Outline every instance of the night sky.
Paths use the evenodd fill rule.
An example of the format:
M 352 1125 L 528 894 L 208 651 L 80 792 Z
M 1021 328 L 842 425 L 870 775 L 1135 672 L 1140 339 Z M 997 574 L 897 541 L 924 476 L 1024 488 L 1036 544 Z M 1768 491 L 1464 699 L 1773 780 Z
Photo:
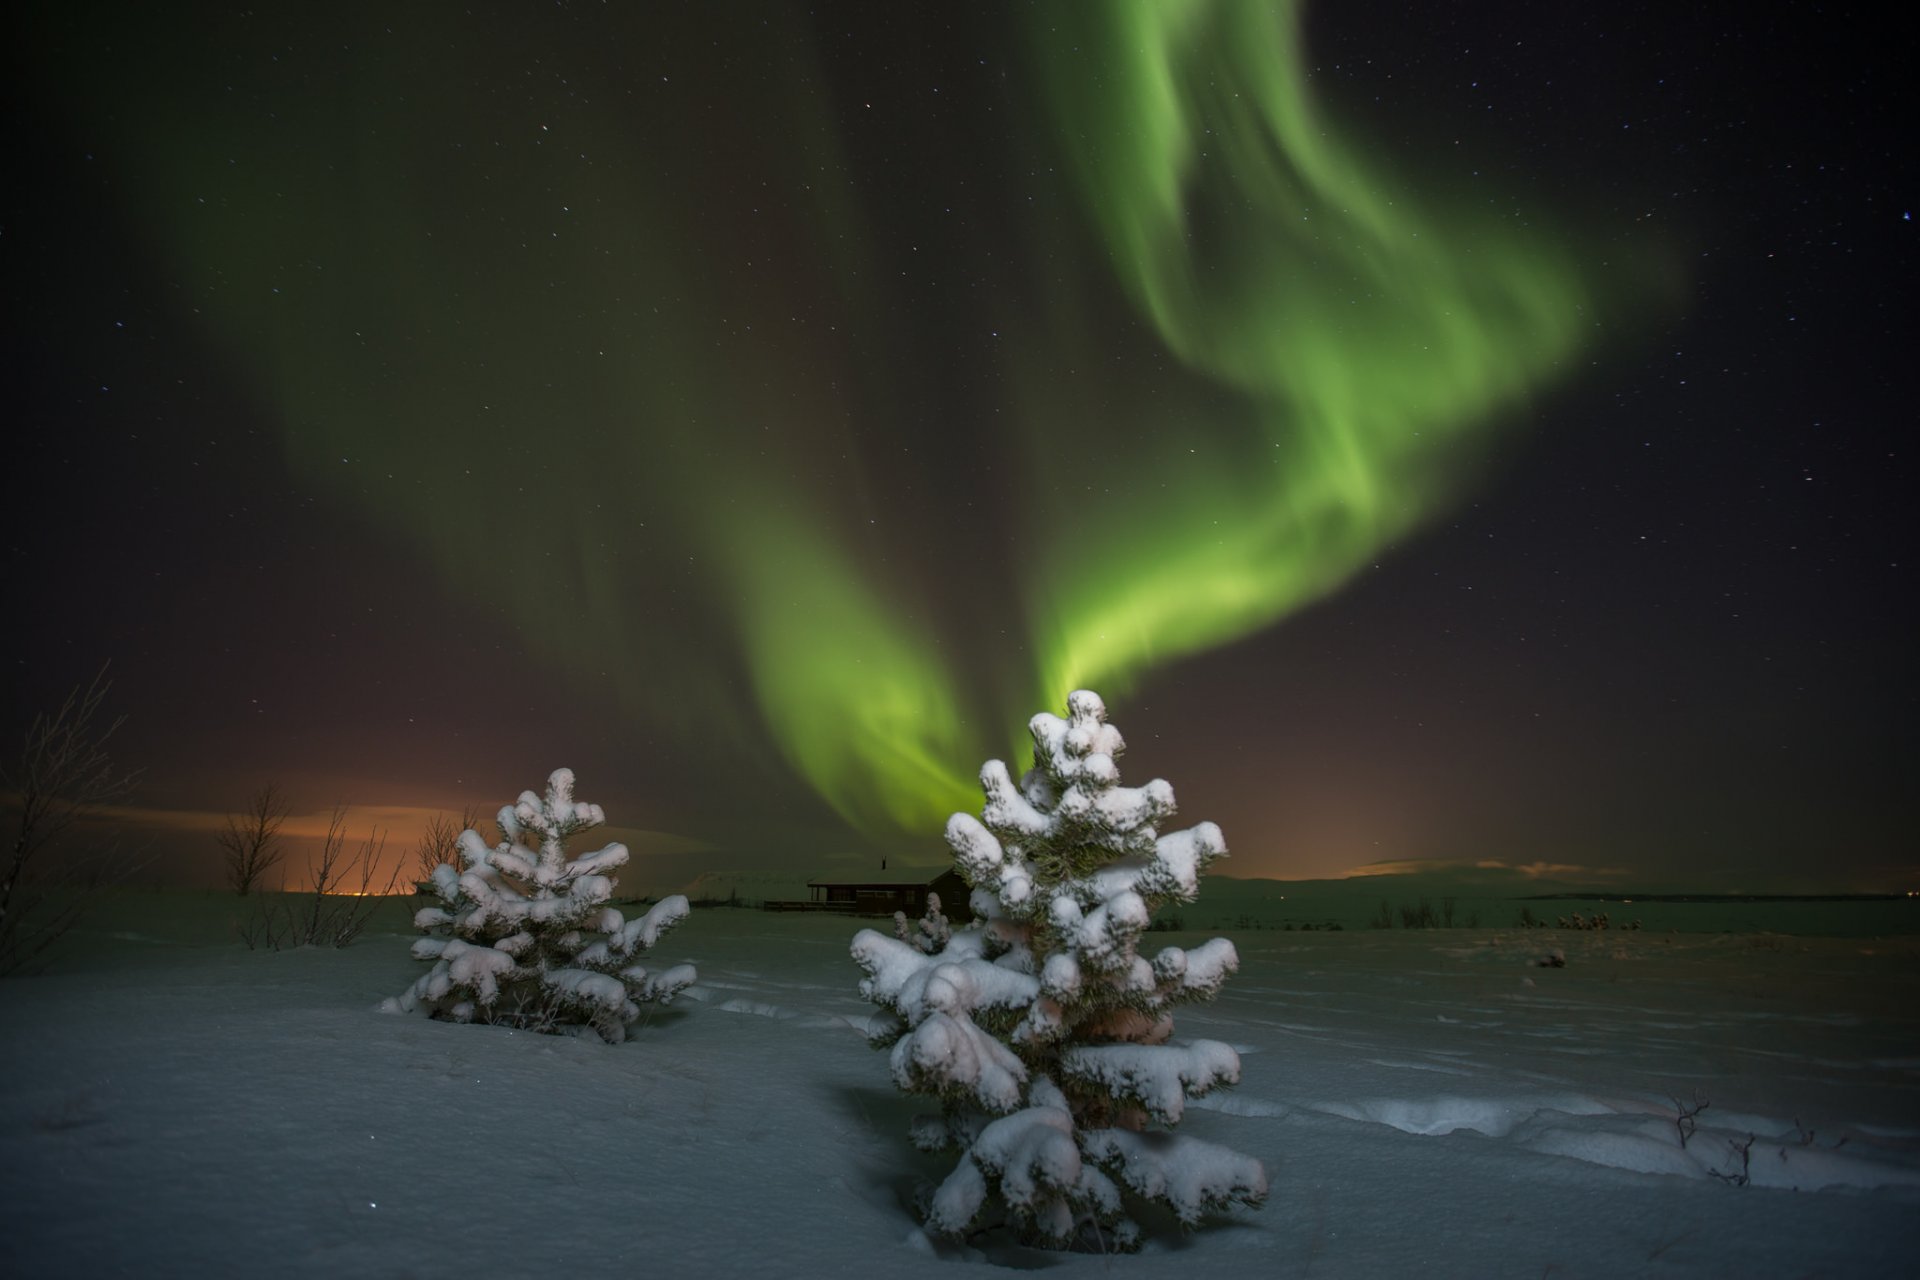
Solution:
M 1188 818 L 1224 827 L 1234 875 L 1315 878 L 1398 860 L 1493 861 L 1593 883 L 1744 891 L 1920 889 L 1912 664 L 1913 186 L 1904 37 L 1855 12 L 1801 5 L 1121 4 L 1024 5 L 24 5 L 7 20 L 8 167 L 0 241 L 8 295 L 7 731 L 111 660 L 119 758 L 147 769 L 129 829 L 175 878 L 212 880 L 211 824 L 271 780 L 312 815 L 344 801 L 403 845 L 432 810 L 499 806 L 565 763 L 637 851 L 633 887 L 677 886 L 705 869 L 844 875 L 941 861 L 944 815 L 976 805 L 979 762 L 1021 748 L 1026 718 L 1092 686 L 1129 740 L 1126 779 L 1169 778 Z

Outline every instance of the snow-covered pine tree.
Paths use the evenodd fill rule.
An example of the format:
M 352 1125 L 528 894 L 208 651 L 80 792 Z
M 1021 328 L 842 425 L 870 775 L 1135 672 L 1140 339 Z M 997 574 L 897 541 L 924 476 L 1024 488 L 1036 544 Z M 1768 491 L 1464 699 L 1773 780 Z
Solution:
M 912 1140 L 924 1150 L 960 1150 L 959 1163 L 922 1206 L 930 1233 L 954 1239 L 1003 1221 L 1029 1241 L 1052 1247 L 1126 1249 L 1138 1246 L 1140 1229 L 1130 1216 L 1139 1202 L 1158 1203 L 1190 1228 L 1208 1211 L 1265 1200 L 1267 1177 L 1258 1160 L 1168 1130 L 1180 1120 L 1186 1099 L 1239 1080 L 1239 1058 L 1228 1045 L 1212 1041 L 1172 1042 L 1174 1004 L 1213 997 L 1239 963 L 1232 942 L 1218 938 L 1190 951 L 1168 946 L 1150 961 L 1136 953 L 1156 905 L 1194 900 L 1203 868 L 1226 849 L 1213 823 L 1162 836 L 1156 825 L 1174 811 L 1173 789 L 1163 780 L 1123 789 L 1115 762 L 1124 745 L 1098 694 L 1083 690 L 1069 696 L 1067 721 L 1043 712 L 1031 720 L 1035 762 L 1016 787 L 1003 761 L 988 761 L 981 776 L 986 798 L 981 819 L 957 812 L 945 830 L 978 921 L 931 956 L 905 941 L 864 929 L 852 942 L 853 957 L 868 972 L 860 991 L 890 1014 L 875 1041 L 891 1048 L 892 1077 L 903 1090 L 939 1099 L 943 1112 L 916 1121 Z
M 609 1042 L 620 1042 L 644 1002 L 667 1002 L 698 976 L 690 964 L 651 973 L 636 960 L 690 912 L 684 895 L 669 896 L 631 922 L 607 903 L 617 882 L 607 873 L 627 863 L 628 849 L 618 842 L 570 859 L 564 845 L 571 836 L 605 822 L 601 807 L 573 799 L 574 775 L 564 767 L 551 773 L 544 798 L 529 791 L 497 814 L 503 841 L 491 848 L 474 829 L 462 831 L 458 847 L 463 870 L 442 863 L 434 872 L 431 886 L 443 905 L 419 910 L 414 924 L 430 935 L 414 943 L 413 955 L 434 965 L 402 995 L 382 1002 L 388 1012 L 416 1012 L 456 1021 L 482 1021 L 558 1034 L 589 1026 Z
M 927 896 L 926 912 L 918 922 L 910 924 L 904 911 L 896 911 L 894 917 L 895 937 L 910 944 L 923 953 L 935 954 L 947 945 L 951 936 L 951 924 L 941 910 L 942 904 L 939 895 L 930 891 Z

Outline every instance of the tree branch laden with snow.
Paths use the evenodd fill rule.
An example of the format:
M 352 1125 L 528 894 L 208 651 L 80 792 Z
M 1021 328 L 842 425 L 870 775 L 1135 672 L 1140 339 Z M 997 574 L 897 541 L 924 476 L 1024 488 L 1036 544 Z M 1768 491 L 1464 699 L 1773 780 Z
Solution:
M 959 1150 L 959 1163 L 922 1204 L 928 1231 L 952 1239 L 1004 1223 L 1027 1241 L 1051 1247 L 1126 1250 L 1140 1241 L 1139 1204 L 1157 1204 L 1188 1228 L 1210 1213 L 1264 1201 L 1268 1181 L 1258 1160 L 1165 1130 L 1180 1121 L 1187 1100 L 1239 1081 L 1239 1055 L 1217 1041 L 1173 1042 L 1173 1006 L 1214 997 L 1239 964 L 1232 942 L 1218 938 L 1194 948 L 1166 947 L 1149 960 L 1137 950 L 1158 906 L 1194 901 L 1206 866 L 1227 852 L 1219 828 L 1210 822 L 1161 836 L 1157 825 L 1175 812 L 1173 789 L 1163 780 L 1122 788 L 1116 761 L 1125 744 L 1096 693 L 1072 693 L 1066 719 L 1044 713 L 1033 717 L 1034 765 L 1016 783 L 1001 760 L 982 767 L 983 813 L 952 815 L 946 833 L 960 873 L 971 887 L 976 923 L 938 946 L 898 921 L 899 938 L 864 929 L 853 939 L 852 956 L 866 972 L 860 993 L 887 1011 L 874 1042 L 891 1050 L 892 1075 L 900 1089 L 939 1101 L 942 1113 L 917 1120 L 912 1140 L 924 1150 Z

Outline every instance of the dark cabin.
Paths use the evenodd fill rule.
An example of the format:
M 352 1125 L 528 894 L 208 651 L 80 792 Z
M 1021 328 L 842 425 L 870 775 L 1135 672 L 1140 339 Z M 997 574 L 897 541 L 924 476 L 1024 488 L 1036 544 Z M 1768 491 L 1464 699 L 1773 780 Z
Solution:
M 912 920 L 925 915 L 928 893 L 940 895 L 943 915 L 956 924 L 972 921 L 968 888 L 956 871 L 948 870 L 928 882 L 908 881 L 843 882 L 809 881 L 810 901 L 768 901 L 764 905 L 767 910 L 828 912 L 860 916 L 890 917 L 896 912 L 903 912 Z

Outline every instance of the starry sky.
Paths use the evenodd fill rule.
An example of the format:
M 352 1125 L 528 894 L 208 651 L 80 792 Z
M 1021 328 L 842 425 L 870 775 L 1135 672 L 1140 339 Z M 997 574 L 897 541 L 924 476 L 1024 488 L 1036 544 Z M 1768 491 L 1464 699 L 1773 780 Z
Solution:
M 676 887 L 706 869 L 844 875 L 941 862 L 944 815 L 976 804 L 979 762 L 1023 751 L 1026 718 L 1092 686 L 1130 741 L 1125 778 L 1168 777 L 1187 817 L 1224 827 L 1234 875 L 1319 879 L 1382 864 L 1497 865 L 1582 883 L 1736 891 L 1917 888 L 1911 519 L 1913 180 L 1898 37 L 1863 16 L 1803 6 L 1114 4 L 340 5 L 270 8 L 29 3 L 7 18 L 10 174 L 4 193 L 10 448 L 6 724 L 18 726 L 110 660 L 118 758 L 147 770 L 120 824 L 173 878 L 211 882 L 218 818 L 269 780 L 293 797 L 304 833 L 340 802 L 402 849 L 434 811 L 497 807 L 565 763 L 635 851 L 634 887 Z

